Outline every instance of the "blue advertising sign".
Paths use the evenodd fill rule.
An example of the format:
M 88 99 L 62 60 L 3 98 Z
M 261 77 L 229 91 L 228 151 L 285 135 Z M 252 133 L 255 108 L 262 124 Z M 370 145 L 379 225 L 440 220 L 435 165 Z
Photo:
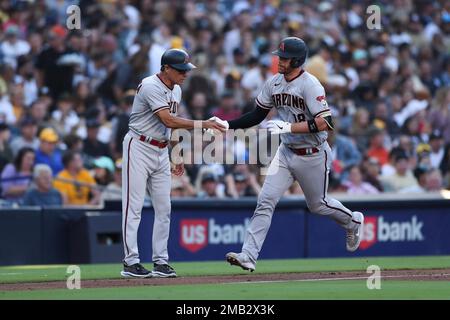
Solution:
M 191 209 L 184 211 L 179 209 L 171 213 L 171 228 L 168 248 L 170 261 L 189 261 L 222 260 L 227 252 L 231 251 L 240 252 L 247 227 L 250 222 L 252 211 L 239 209 L 234 211 L 229 209 L 210 211 L 212 210 Z M 305 242 L 304 231 L 305 227 L 303 210 L 290 210 L 275 212 L 269 232 L 260 255 L 261 259 L 290 258 L 304 257 Z M 138 236 L 138 242 L 139 250 L 142 261 L 151 262 L 151 242 L 153 222 L 153 210 L 144 210 Z
M 450 254 L 450 212 L 440 209 L 412 209 L 408 210 L 384 209 L 382 210 L 368 210 L 365 214 L 365 225 L 363 239 L 358 250 L 353 253 L 348 253 L 345 248 L 345 230 L 326 217 L 308 214 L 306 219 L 308 232 L 307 247 L 307 257 L 368 256 L 433 255 Z

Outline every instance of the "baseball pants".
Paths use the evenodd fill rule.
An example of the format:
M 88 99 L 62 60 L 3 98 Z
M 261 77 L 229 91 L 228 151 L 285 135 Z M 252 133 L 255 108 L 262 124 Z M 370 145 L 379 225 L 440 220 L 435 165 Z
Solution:
M 170 225 L 171 202 L 170 201 L 171 181 L 170 162 L 167 148 L 161 149 L 141 141 L 130 133 L 124 137 L 123 146 L 122 187 L 122 217 L 123 237 L 125 256 L 124 261 L 128 266 L 140 262 L 137 242 L 138 232 L 145 195 L 147 190 L 150 195 L 155 214 L 152 239 L 153 262 L 159 264 L 168 264 L 168 252 L 167 248 Z
M 267 176 L 258 199 L 257 206 L 250 222 L 245 238 L 242 250 L 242 252 L 246 253 L 255 263 L 258 257 L 270 226 L 273 213 L 276 205 L 285 192 L 292 184 L 297 179 L 303 191 L 308 208 L 313 213 L 329 216 L 344 228 L 353 228 L 354 226 L 352 211 L 343 206 L 340 202 L 327 196 L 328 180 L 328 174 L 330 170 L 331 162 L 331 149 L 326 141 L 317 153 L 305 156 L 300 156 L 291 151 L 286 145 L 281 144 L 269 168 Z

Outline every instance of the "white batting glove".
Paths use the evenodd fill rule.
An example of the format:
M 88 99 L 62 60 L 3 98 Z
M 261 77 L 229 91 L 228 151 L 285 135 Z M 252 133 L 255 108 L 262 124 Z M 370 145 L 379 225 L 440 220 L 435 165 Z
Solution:
M 291 123 L 286 122 L 279 120 L 271 120 L 267 122 L 267 127 L 270 133 L 274 135 L 276 134 L 291 133 Z

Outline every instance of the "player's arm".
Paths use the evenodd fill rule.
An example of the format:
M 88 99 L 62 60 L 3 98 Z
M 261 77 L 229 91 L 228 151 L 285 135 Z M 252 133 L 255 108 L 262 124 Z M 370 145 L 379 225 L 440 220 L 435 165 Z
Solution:
M 300 122 L 295 123 L 291 123 L 279 120 L 272 120 L 268 122 L 268 129 L 272 134 L 293 133 L 316 133 L 321 131 L 325 131 L 334 130 L 334 128 L 332 120 L 331 115 L 326 116 L 319 116 L 311 120 Z
M 306 121 L 292 124 L 291 131 L 293 133 L 316 133 L 322 131 L 330 131 L 334 130 L 331 114 L 324 117 L 320 116 L 319 116 L 311 120 Z
M 222 132 L 226 131 L 226 128 L 222 125 L 212 120 L 196 121 L 175 116 L 170 114 L 168 106 L 167 108 L 162 108 L 155 113 L 160 119 L 166 127 L 173 129 L 185 129 L 204 128 L 209 129 L 218 130 Z
M 258 106 L 256 106 L 254 110 L 243 115 L 240 118 L 232 120 L 228 122 L 229 126 L 229 129 L 243 129 L 247 128 L 252 127 L 259 124 L 265 119 L 267 115 L 270 111 L 270 109 L 265 109 Z

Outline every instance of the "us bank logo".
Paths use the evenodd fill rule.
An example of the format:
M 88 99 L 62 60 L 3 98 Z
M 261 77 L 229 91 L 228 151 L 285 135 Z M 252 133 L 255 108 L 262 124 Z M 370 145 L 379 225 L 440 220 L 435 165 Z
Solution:
M 182 219 L 180 222 L 180 246 L 193 253 L 200 251 L 209 245 L 227 245 L 242 244 L 244 240 L 245 232 L 250 222 L 250 219 L 245 219 L 243 223 L 233 224 L 218 224 L 215 219 Z
M 381 243 L 394 242 L 400 242 L 423 241 L 425 240 L 422 229 L 423 229 L 424 223 L 418 219 L 416 215 L 413 215 L 410 220 L 402 221 L 395 220 L 390 222 L 385 220 L 383 216 L 369 216 L 365 217 L 365 222 L 362 240 L 359 248 L 363 250 L 370 248 L 379 242 Z

